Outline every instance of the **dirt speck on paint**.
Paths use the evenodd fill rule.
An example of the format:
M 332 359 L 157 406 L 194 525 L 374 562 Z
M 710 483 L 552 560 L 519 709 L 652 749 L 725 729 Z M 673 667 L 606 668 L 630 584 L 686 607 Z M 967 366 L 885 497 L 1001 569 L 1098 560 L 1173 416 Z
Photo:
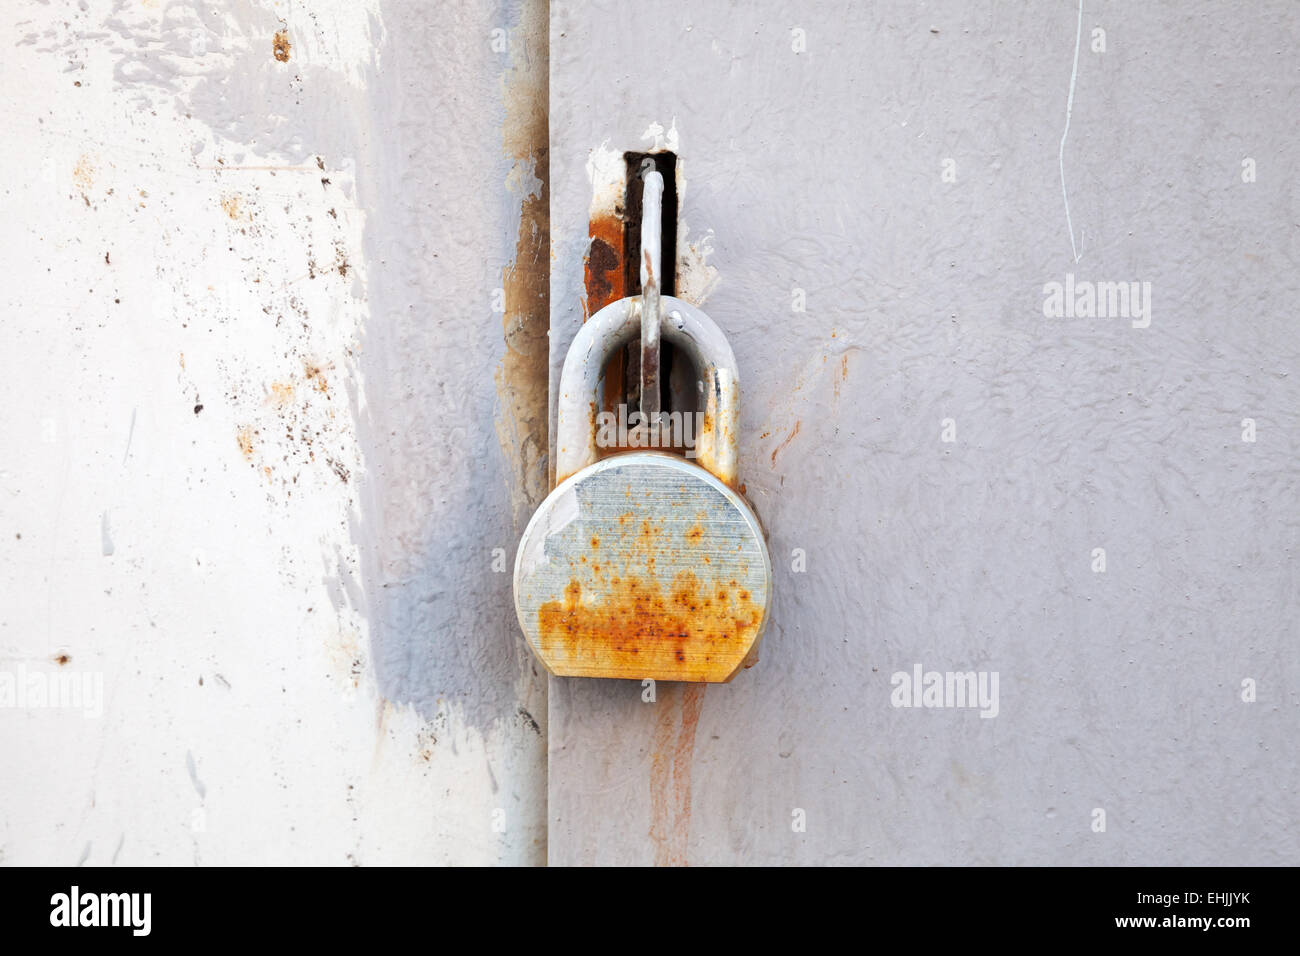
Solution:
M 524 708 L 518 708 L 517 715 L 521 718 L 525 725 L 531 729 L 536 735 L 541 736 L 540 725 L 528 710 Z
M 327 458 L 326 463 L 342 482 L 347 483 L 350 477 L 350 471 L 342 464 L 331 458 Z
M 273 54 L 276 60 L 280 62 L 287 62 L 290 58 L 291 45 L 286 31 L 282 30 L 275 34 L 273 42 Z
M 304 359 L 303 362 L 305 375 L 308 381 L 312 383 L 317 391 L 323 394 L 328 394 L 328 382 L 324 372 L 325 370 L 319 365 Z
M 650 838 L 654 847 L 655 866 L 687 866 L 691 815 L 691 779 L 695 738 L 707 686 L 702 684 L 665 684 L 658 705 L 658 717 L 653 740 L 650 776 Z

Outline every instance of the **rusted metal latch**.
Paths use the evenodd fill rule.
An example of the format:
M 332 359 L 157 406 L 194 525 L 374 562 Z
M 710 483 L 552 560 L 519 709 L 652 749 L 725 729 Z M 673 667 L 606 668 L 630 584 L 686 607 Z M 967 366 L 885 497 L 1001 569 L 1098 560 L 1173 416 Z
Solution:
M 758 520 L 737 490 L 739 384 L 734 355 L 723 333 L 703 311 L 675 297 L 661 295 L 663 177 L 648 160 L 642 165 L 643 203 L 640 251 L 641 293 L 604 306 L 579 329 L 567 353 L 559 385 L 556 443 L 556 486 L 527 525 L 517 553 L 514 578 L 516 612 L 531 649 L 552 675 L 723 682 L 755 662 L 771 599 L 772 579 L 768 549 Z M 635 444 L 602 458 L 596 394 L 610 357 L 640 337 L 640 427 L 656 429 L 682 412 L 662 412 L 660 394 L 661 343 L 667 342 L 693 364 L 701 409 L 687 458 Z

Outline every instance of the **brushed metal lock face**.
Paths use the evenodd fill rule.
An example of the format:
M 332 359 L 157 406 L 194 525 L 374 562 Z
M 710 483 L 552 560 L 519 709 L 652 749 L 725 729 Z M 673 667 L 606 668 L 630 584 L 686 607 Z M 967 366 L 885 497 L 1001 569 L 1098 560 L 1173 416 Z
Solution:
M 758 641 L 766 621 L 771 582 L 770 562 L 757 519 L 739 496 L 710 473 L 672 454 L 636 451 L 604 459 L 563 482 L 536 513 L 524 535 L 516 563 L 517 610 L 521 626 L 542 662 L 556 675 L 720 682 L 728 680 L 743 666 L 756 660 Z
M 583 326 L 569 351 L 561 378 L 557 430 L 557 487 L 541 505 L 524 532 L 516 559 L 514 585 L 518 620 L 535 655 L 555 675 L 724 683 L 755 662 L 771 599 L 772 577 L 767 546 L 757 517 L 735 489 L 739 391 L 733 357 L 724 336 L 703 312 L 673 297 L 662 297 L 663 337 L 694 359 L 700 380 L 704 427 L 695 445 L 696 462 L 665 452 L 633 451 L 597 459 L 595 390 L 608 356 L 640 334 L 641 301 L 630 297 L 605 307 Z

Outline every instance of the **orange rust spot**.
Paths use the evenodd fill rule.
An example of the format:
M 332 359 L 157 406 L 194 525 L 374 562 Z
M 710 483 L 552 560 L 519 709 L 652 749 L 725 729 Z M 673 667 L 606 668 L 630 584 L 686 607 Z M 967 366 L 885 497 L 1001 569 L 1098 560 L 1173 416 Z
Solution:
M 238 220 L 241 215 L 241 197 L 237 194 L 231 194 L 221 198 L 221 205 L 230 220 Z
M 54 660 L 59 666 L 63 666 L 67 664 L 71 661 L 71 657 L 65 653 L 54 656 Z
M 95 169 L 89 156 L 84 154 L 79 157 L 73 171 L 73 182 L 83 193 L 92 188 L 95 181 Z
M 238 431 L 237 436 L 237 441 L 240 449 L 245 459 L 251 461 L 253 454 L 253 430 L 251 426 L 245 426 Z
M 538 610 L 540 649 L 557 674 L 578 676 L 587 674 L 683 681 L 726 680 L 738 669 L 756 637 L 764 612 L 733 579 L 729 584 L 703 584 L 693 570 L 680 571 L 666 590 L 653 580 L 630 575 L 586 586 L 574 577 L 565 588 L 563 599 L 546 602 Z M 709 593 L 716 595 L 716 602 L 708 600 Z
M 599 547 L 599 538 L 596 536 L 592 536 L 590 543 L 592 548 L 597 550 Z
M 294 387 L 291 382 L 281 383 L 276 382 L 270 386 L 270 394 L 268 398 L 268 402 L 278 407 L 282 407 L 291 402 L 294 396 Z
M 274 35 L 273 44 L 273 54 L 275 59 L 280 62 L 287 62 L 290 58 L 291 45 L 286 30 L 281 30 Z
M 697 524 L 691 527 L 685 534 L 684 537 L 691 543 L 697 543 L 703 538 L 703 529 Z

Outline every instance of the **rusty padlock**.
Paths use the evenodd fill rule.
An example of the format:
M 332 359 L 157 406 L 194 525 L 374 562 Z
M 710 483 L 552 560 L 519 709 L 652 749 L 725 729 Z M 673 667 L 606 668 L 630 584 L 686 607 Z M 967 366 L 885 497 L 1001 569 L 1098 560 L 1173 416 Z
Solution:
M 602 308 L 580 329 L 566 356 L 559 387 L 556 486 L 529 522 L 517 552 L 514 576 L 515 609 L 529 645 L 550 673 L 557 675 L 723 683 L 754 662 L 768 615 L 772 586 L 771 564 L 760 523 L 736 489 L 739 386 L 733 353 L 722 331 L 699 309 L 681 300 L 656 294 L 648 308 L 661 315 L 660 334 L 694 362 L 703 413 L 693 461 L 661 451 L 625 451 L 600 459 L 597 442 L 597 389 L 609 358 L 641 333 L 645 298 L 629 297 Z

